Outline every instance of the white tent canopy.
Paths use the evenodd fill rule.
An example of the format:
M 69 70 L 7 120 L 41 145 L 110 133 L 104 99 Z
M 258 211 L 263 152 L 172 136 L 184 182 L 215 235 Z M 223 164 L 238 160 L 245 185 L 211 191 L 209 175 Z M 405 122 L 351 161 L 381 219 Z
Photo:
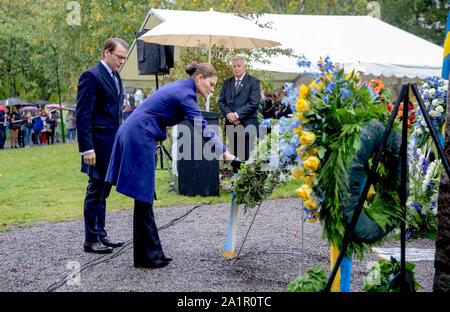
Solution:
M 332 61 L 342 64 L 346 70 L 359 70 L 363 75 L 371 76 L 419 79 L 429 76 L 440 76 L 442 62 L 443 48 L 375 18 L 368 16 L 324 16 L 265 14 L 260 18 L 260 22 L 271 23 L 272 28 L 276 31 L 283 48 L 291 48 L 297 55 L 303 55 L 314 64 L 322 57 L 330 56 Z M 255 64 L 256 68 L 279 72 L 299 73 L 303 70 L 296 65 L 296 58 L 280 57 L 274 57 L 270 65 L 260 64 Z
M 276 39 L 282 43 L 282 48 L 290 48 L 298 55 L 303 55 L 314 64 L 322 57 L 330 56 L 331 61 L 342 64 L 347 71 L 356 70 L 366 76 L 382 77 L 393 83 L 422 79 L 428 76 L 441 76 L 443 48 L 384 22 L 369 16 L 323 16 L 301 15 L 265 14 L 259 17 L 259 22 L 270 23 Z M 269 60 L 269 64 L 252 64 L 254 68 L 263 70 L 273 73 L 275 81 L 282 81 L 295 80 L 305 70 L 297 66 L 297 58 L 282 56 L 275 56 Z M 120 73 L 125 85 L 138 87 L 149 86 L 155 79 L 154 75 L 138 75 L 135 41 L 131 47 L 129 57 Z M 195 19 L 197 12 L 191 11 L 150 9 L 141 29 L 150 29 L 164 21 L 189 18 Z M 174 48 L 176 56 L 178 49 Z

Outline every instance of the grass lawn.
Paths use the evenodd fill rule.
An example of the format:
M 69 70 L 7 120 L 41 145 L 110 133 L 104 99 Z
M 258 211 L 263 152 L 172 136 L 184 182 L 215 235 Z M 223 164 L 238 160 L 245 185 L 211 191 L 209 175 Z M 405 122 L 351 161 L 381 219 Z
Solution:
M 61 144 L 57 145 L 35 147 L 24 149 L 11 149 L 0 150 L 0 232 L 19 225 L 30 225 L 39 221 L 56 221 L 82 219 L 83 215 L 83 203 L 87 180 L 87 176 L 80 172 L 80 158 L 76 144 Z M 158 200 L 154 202 L 155 207 L 202 204 L 231 202 L 231 194 L 222 191 L 220 196 L 212 197 L 188 197 L 178 195 L 174 192 L 169 192 L 169 178 L 166 170 L 157 170 L 156 181 L 156 189 Z M 112 189 L 107 205 L 108 212 L 132 209 L 133 200 L 116 192 Z M 292 182 L 276 189 L 271 198 L 293 197 L 296 184 Z

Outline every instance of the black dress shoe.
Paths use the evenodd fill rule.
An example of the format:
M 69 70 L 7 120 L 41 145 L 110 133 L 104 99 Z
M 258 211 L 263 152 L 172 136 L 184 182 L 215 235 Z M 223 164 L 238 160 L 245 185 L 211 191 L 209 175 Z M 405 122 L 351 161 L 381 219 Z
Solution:
M 91 243 L 85 242 L 84 245 L 84 251 L 89 252 L 103 254 L 111 253 L 113 252 L 113 248 L 104 245 L 100 242 Z
M 159 262 L 155 262 L 137 263 L 135 261 L 134 266 L 134 267 L 139 268 L 160 268 L 164 267 L 168 265 L 170 261 L 161 261 Z
M 169 257 L 165 257 L 165 256 L 160 259 L 163 261 L 169 262 L 173 260 L 173 259 Z
M 108 246 L 114 248 L 120 247 L 125 243 L 122 241 L 115 241 L 111 239 L 108 237 L 102 237 L 104 238 L 100 238 L 101 243 L 106 246 Z

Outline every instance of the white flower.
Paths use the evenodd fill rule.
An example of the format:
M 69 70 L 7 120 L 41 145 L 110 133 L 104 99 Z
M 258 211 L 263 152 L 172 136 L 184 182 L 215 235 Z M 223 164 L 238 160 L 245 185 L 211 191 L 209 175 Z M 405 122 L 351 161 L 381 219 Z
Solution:
M 428 93 L 431 95 L 434 95 L 436 91 L 434 88 L 430 88 L 432 89 L 429 89 Z
M 432 100 L 431 104 L 434 106 L 439 106 L 437 105 L 441 104 L 441 100 L 438 98 L 436 98 Z
M 442 106 L 440 105 L 439 105 L 435 108 L 436 112 L 440 113 L 444 112 L 444 110 Z

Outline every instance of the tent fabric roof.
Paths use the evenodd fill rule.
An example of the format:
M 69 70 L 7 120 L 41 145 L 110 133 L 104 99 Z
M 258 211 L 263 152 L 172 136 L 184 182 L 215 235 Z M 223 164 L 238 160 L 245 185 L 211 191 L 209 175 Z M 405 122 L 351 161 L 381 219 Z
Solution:
M 272 23 L 272 27 L 278 34 L 283 48 L 290 48 L 298 55 L 303 55 L 314 64 L 322 57 L 330 56 L 331 60 L 342 64 L 347 71 L 355 69 L 367 75 L 390 77 L 424 78 L 431 75 L 440 76 L 442 65 L 443 48 L 405 31 L 375 18 L 368 16 L 326 16 L 265 14 L 259 20 L 265 23 Z M 281 72 L 293 71 L 297 59 L 284 58 L 275 58 L 270 70 L 277 70 Z M 257 65 L 258 68 L 264 69 L 264 66 Z
M 358 70 L 363 74 L 369 76 L 422 79 L 428 76 L 441 76 L 443 53 L 443 48 L 421 38 L 382 21 L 369 16 L 329 16 L 307 15 L 265 14 L 257 18 L 260 23 L 269 23 L 272 29 L 266 30 L 272 34 L 274 39 L 282 43 L 282 48 L 291 48 L 296 55 L 304 55 L 313 65 L 322 57 L 330 56 L 331 61 L 343 64 L 345 71 Z M 277 56 L 270 58 L 268 64 L 252 63 L 254 68 L 281 74 L 287 77 L 295 77 L 305 71 L 297 65 L 297 57 Z M 153 27 L 165 20 L 180 19 L 187 16 L 195 20 L 197 11 L 150 9 L 141 29 Z M 121 71 L 121 75 L 125 81 L 153 80 L 151 76 L 144 77 L 137 75 L 137 61 L 134 43 L 131 48 L 129 58 Z

